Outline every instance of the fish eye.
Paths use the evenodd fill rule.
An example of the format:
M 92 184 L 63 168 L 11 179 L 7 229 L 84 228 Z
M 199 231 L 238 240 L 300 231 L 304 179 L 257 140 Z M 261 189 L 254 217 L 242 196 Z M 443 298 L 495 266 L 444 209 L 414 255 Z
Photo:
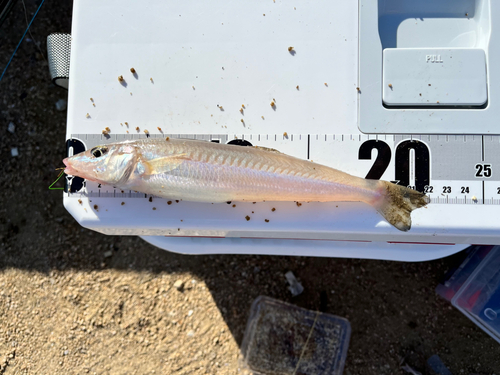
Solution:
M 91 154 L 96 158 L 98 158 L 108 153 L 108 148 L 104 146 L 97 146 L 91 149 Z

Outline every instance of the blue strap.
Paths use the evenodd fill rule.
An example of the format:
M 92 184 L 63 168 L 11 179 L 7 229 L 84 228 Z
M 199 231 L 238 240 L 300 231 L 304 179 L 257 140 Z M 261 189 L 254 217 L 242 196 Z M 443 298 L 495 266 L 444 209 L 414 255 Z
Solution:
M 8 68 L 16 53 L 21 44 L 25 37 L 31 25 L 38 13 L 45 0 L 42 0 L 42 1 L 39 6 L 33 17 L 28 26 L 22 37 L 14 51 L 10 59 L 2 73 L 2 74 L 0 77 L 0 81 L 1 81 L 5 74 L 7 69 Z

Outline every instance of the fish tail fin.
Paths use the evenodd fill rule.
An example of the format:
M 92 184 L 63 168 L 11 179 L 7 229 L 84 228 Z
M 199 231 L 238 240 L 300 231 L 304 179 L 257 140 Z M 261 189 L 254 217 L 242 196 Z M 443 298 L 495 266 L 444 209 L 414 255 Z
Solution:
M 424 206 L 429 202 L 429 198 L 424 194 L 414 190 L 385 181 L 378 181 L 382 184 L 378 187 L 381 191 L 382 195 L 373 205 L 382 216 L 391 224 L 401 231 L 408 231 L 411 227 L 411 218 L 410 214 L 413 210 Z

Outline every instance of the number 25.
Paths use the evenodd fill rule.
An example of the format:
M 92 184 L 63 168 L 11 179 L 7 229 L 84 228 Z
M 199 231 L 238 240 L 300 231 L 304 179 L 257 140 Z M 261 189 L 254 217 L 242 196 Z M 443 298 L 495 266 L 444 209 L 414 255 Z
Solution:
M 491 164 L 476 164 L 475 166 L 476 172 L 475 176 L 480 178 L 483 177 L 487 178 L 491 177 L 492 173 Z

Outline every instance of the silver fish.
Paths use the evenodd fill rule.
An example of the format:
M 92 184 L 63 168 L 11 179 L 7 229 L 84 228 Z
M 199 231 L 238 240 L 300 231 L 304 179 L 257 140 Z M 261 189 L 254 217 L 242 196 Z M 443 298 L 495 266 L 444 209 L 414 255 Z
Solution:
M 410 211 L 428 204 L 428 198 L 422 193 L 384 181 L 359 178 L 329 167 L 303 160 L 269 149 L 221 144 L 210 142 L 182 139 L 149 139 L 128 141 L 98 146 L 64 160 L 66 174 L 77 176 L 125 190 L 133 190 L 166 198 L 200 202 L 255 201 L 360 201 L 370 204 L 390 223 L 400 230 L 407 231 L 411 226 Z

